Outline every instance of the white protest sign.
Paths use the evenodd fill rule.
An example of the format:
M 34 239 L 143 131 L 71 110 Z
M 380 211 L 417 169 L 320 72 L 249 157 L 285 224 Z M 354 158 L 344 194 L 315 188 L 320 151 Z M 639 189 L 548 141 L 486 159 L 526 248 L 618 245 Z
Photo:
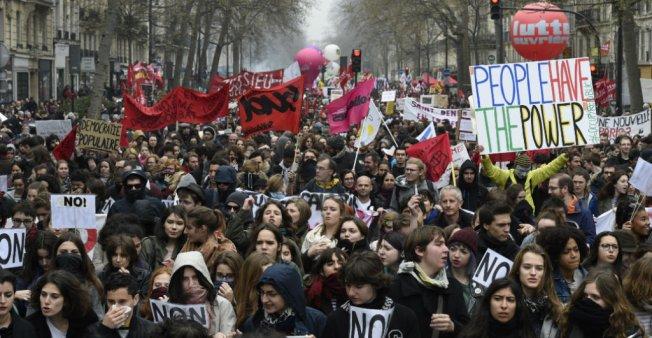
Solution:
M 472 110 L 468 109 L 461 110 L 461 115 L 459 121 L 458 131 L 459 135 L 459 140 L 468 141 L 472 141 L 474 142 L 478 140 L 476 135 L 474 123 L 475 119 Z
M 75 228 L 92 229 L 96 229 L 95 204 L 95 195 L 61 195 L 55 194 L 51 196 L 51 207 L 52 227 L 56 229 Z
M 381 102 L 388 102 L 395 101 L 396 95 L 396 90 L 391 90 L 389 91 L 383 91 L 382 94 L 381 98 Z
M 496 252 L 488 248 L 487 250 L 473 275 L 472 280 L 486 288 L 495 280 L 507 276 L 513 264 L 513 262 Z
M 7 120 L 8 119 L 4 114 L 0 114 L 0 122 L 3 122 Z
M 613 231 L 616 223 L 616 214 L 614 209 L 610 209 L 610 210 L 600 215 L 596 218 L 595 223 L 596 235 L 608 231 Z
M 433 107 L 434 105 L 435 100 L 435 96 L 433 95 L 421 95 L 419 101 L 422 104 L 426 106 Z
M 467 160 L 470 160 L 467 149 L 464 143 L 458 143 L 457 145 L 453 146 L 451 146 L 452 154 L 452 161 L 455 167 L 457 168 L 461 167 L 463 163 Z
M 0 191 L 5 192 L 9 191 L 8 190 L 8 176 L 6 175 L 0 175 Z
M 344 201 L 347 205 L 353 206 L 355 196 L 347 194 L 342 194 L 342 195 L 331 193 L 315 193 L 304 191 L 300 193 L 299 197 L 303 199 L 307 202 L 310 207 L 311 211 L 311 216 L 308 222 L 309 228 L 312 229 L 314 228 L 322 222 L 322 216 L 321 214 L 322 204 L 325 199 L 331 196 L 337 196 Z
M 594 97 L 589 57 L 494 65 L 476 65 L 470 67 L 471 83 L 473 94 L 471 105 L 475 111 L 478 142 L 484 146 L 484 154 L 555 148 L 595 144 L 599 143 L 599 124 Z
M 150 303 L 153 317 L 155 323 L 159 323 L 167 319 L 188 319 L 199 323 L 208 329 L 210 318 L 205 304 L 176 304 L 158 300 L 150 299 Z
M 411 98 L 404 98 L 404 114 L 403 116 L 405 120 L 412 120 L 417 121 L 423 119 L 437 123 L 438 121 L 448 120 L 452 124 L 456 123 L 458 118 L 458 109 L 443 109 L 430 107 L 418 102 Z
M 65 137 L 72 128 L 71 121 L 69 118 L 64 120 L 39 120 L 35 121 L 36 131 L 37 135 L 41 136 L 46 137 L 52 134 L 57 135 L 61 140 Z
M 351 306 L 349 311 L 350 317 L 349 333 L 348 338 L 384 338 L 387 333 L 394 308 L 386 310 L 382 310 L 363 308 Z
M 642 137 L 646 136 L 652 132 L 651 116 L 652 112 L 648 108 L 648 110 L 632 115 L 608 117 L 599 117 L 599 131 L 600 135 L 607 134 L 612 143 L 618 135 L 625 134 L 633 137 L 637 135 Z
M 23 229 L 0 229 L 0 265 L 3 269 L 21 267 L 23 266 L 23 261 L 25 245 L 26 229 L 22 228 Z
M 652 175 L 649 174 L 652 173 L 652 164 L 646 161 L 639 157 L 633 173 L 629 181 L 631 185 L 643 193 L 647 196 L 652 196 Z

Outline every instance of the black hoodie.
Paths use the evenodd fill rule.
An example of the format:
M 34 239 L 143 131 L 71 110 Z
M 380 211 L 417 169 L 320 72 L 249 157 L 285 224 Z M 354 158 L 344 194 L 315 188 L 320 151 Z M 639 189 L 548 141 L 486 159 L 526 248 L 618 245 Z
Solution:
M 462 208 L 474 212 L 482 205 L 486 202 L 488 191 L 485 187 L 479 184 L 478 179 L 478 168 L 472 161 L 466 160 L 459 169 L 458 186 L 462 192 L 463 202 Z M 474 171 L 475 175 L 474 179 L 472 183 L 468 183 L 464 181 L 463 172 L 468 169 L 472 169 Z

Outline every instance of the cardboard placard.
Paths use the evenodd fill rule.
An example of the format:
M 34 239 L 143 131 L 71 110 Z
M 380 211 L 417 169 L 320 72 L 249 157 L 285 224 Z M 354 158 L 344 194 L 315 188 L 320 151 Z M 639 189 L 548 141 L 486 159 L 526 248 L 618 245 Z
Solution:
M 26 228 L 22 228 L 20 229 L 0 229 L 0 266 L 4 269 L 22 267 L 25 248 Z
M 472 280 L 486 288 L 495 280 L 507 276 L 513 264 L 513 262 L 500 254 L 488 248 L 474 273 Z
M 176 304 L 158 300 L 150 299 L 150 303 L 153 317 L 155 323 L 159 323 L 167 319 L 174 319 L 178 318 L 185 319 L 189 319 L 199 323 L 208 329 L 210 322 L 210 318 L 205 304 Z
M 56 229 L 78 228 L 85 229 L 96 229 L 95 202 L 96 195 L 73 195 L 53 194 L 51 197 L 51 207 L 52 227 Z
M 81 149 L 85 149 L 117 153 L 120 148 L 120 136 L 122 125 L 115 123 L 111 123 L 100 120 L 87 119 L 85 118 L 80 121 L 77 134 L 77 146 Z

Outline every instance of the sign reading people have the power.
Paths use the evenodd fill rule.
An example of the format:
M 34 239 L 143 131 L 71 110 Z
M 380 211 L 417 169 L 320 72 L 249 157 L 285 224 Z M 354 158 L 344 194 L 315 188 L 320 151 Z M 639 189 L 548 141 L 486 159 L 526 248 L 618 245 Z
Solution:
M 92 229 L 96 229 L 95 204 L 95 195 L 56 195 L 51 195 L 51 209 L 52 227 L 56 229 L 75 228 Z
M 599 143 L 599 126 L 593 90 L 589 58 L 579 58 L 520 63 L 470 66 L 473 97 L 471 104 L 475 111 L 478 142 L 484 146 L 485 154 L 586 145 Z

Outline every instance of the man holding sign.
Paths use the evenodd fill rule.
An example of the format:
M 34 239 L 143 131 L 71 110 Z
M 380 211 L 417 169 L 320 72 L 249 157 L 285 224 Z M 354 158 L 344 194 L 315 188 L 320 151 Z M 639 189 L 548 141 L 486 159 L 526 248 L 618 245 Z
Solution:
M 478 247 L 479 257 L 482 257 L 489 248 L 510 260 L 513 260 L 520 248 L 510 237 L 511 215 L 512 210 L 510 206 L 504 202 L 500 201 L 484 207 L 479 211 L 479 221 L 481 226 L 479 234 Z

